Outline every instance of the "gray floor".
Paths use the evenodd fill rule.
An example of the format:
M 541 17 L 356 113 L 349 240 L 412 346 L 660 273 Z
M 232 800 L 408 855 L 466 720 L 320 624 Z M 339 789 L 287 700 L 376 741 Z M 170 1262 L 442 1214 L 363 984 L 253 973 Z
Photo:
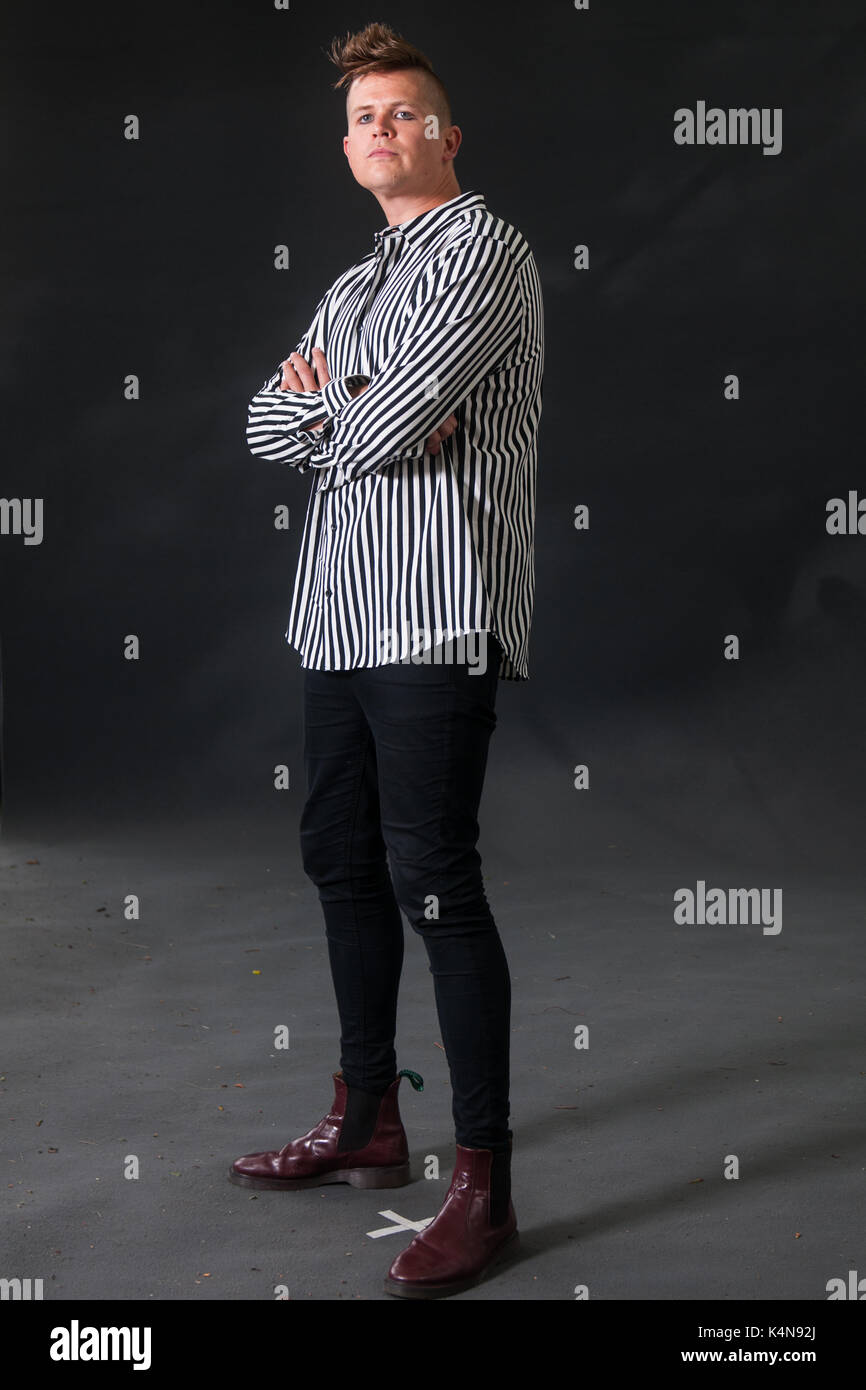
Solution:
M 448 1186 L 454 1154 L 448 1077 L 423 945 L 407 926 L 398 1041 L 398 1063 L 424 1075 L 423 1094 L 401 1085 L 401 1107 L 410 1142 L 414 1182 L 396 1191 L 359 1192 L 343 1186 L 258 1195 L 227 1183 L 227 1166 L 238 1153 L 279 1145 L 310 1128 L 329 1109 L 338 1059 L 336 1019 L 318 901 L 300 869 L 292 815 L 262 824 L 217 822 L 124 830 L 76 841 L 70 830 L 37 841 L 5 837 L 2 852 L 4 947 L 2 1042 L 6 1187 L 2 1276 L 44 1279 L 45 1299 L 272 1299 L 279 1284 L 295 1299 L 387 1299 L 381 1281 L 410 1236 L 387 1213 L 415 1222 L 435 1215 Z M 508 953 L 513 978 L 512 1097 L 514 1199 L 523 1241 L 519 1259 L 462 1299 L 564 1300 L 583 1284 L 595 1300 L 826 1299 L 826 1282 L 864 1264 L 863 989 L 865 941 L 861 884 L 795 865 L 784 868 L 784 929 L 773 937 L 756 925 L 682 926 L 673 922 L 673 890 L 704 878 L 709 885 L 778 886 L 780 866 L 707 856 L 670 839 L 661 821 L 641 829 L 595 816 L 570 855 L 541 834 L 536 808 L 527 803 L 511 817 L 508 836 L 482 841 L 487 889 Z M 510 768 L 490 772 L 485 804 L 508 804 Z M 123 900 L 140 895 L 140 921 L 125 920 Z M 290 1049 L 275 1051 L 273 1029 L 289 1026 Z M 739 1159 L 739 1179 L 723 1177 L 728 1154 Z M 573 1046 L 578 1024 L 589 1027 L 589 1048 Z M 123 1177 L 128 1155 L 140 1161 L 138 1180 Z M 439 1180 L 423 1176 L 430 1156 L 439 1160 Z

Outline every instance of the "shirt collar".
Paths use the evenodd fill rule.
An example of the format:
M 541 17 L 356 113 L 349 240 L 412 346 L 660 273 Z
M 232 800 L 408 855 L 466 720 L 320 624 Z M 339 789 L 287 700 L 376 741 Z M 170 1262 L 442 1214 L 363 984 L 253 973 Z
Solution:
M 377 250 L 384 239 L 401 235 L 413 246 L 421 244 L 452 220 L 484 206 L 484 195 L 474 190 L 467 190 L 451 199 L 399 224 L 386 226 L 374 234 L 374 246 Z

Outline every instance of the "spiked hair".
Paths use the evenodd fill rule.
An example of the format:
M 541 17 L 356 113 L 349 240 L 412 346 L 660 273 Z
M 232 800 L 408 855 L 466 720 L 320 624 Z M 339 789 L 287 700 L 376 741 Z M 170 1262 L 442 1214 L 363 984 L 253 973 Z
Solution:
M 328 56 L 342 74 L 333 85 L 337 89 L 345 87 L 347 96 L 354 80 L 369 73 L 412 69 L 421 70 L 425 75 L 428 89 L 435 100 L 436 112 L 441 124 L 451 126 L 452 120 L 449 97 L 444 85 L 433 69 L 432 64 L 425 54 L 385 24 L 371 23 L 360 31 L 332 41 Z

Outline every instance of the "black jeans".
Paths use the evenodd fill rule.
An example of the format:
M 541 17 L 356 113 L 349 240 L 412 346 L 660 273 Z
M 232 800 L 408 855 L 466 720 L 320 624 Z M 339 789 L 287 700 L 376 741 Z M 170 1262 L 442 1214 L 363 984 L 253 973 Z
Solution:
M 491 735 L 496 725 L 495 700 L 502 649 L 491 633 L 446 642 L 433 651 L 445 660 L 416 664 L 402 662 L 345 671 L 304 671 L 304 751 L 308 796 L 301 816 L 300 835 L 304 870 L 317 888 L 324 915 L 329 956 L 341 1025 L 341 1070 L 348 1086 L 381 1094 L 396 1077 L 395 1035 L 398 991 L 404 948 L 401 908 L 426 947 L 452 1089 L 452 1109 L 457 1143 L 467 1147 L 504 1149 L 508 1139 L 511 981 L 505 954 L 483 887 L 477 821 Z

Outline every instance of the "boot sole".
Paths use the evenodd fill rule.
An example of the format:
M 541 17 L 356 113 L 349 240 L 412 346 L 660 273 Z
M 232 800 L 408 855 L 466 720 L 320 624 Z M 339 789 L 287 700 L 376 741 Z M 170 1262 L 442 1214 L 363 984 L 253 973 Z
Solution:
M 274 1179 L 244 1175 L 231 1168 L 228 1173 L 229 1180 L 236 1185 L 261 1190 L 294 1190 L 328 1184 L 344 1183 L 358 1189 L 384 1189 L 401 1187 L 411 1182 L 410 1166 L 408 1162 L 397 1166 L 332 1170 L 312 1177 L 293 1179 Z
M 398 1280 L 391 1280 L 389 1275 L 384 1282 L 384 1291 L 393 1296 L 414 1299 L 431 1299 L 444 1297 L 463 1292 L 480 1284 L 494 1266 L 509 1259 L 520 1251 L 519 1230 L 515 1230 L 496 1251 L 490 1260 L 478 1274 L 467 1279 L 438 1285 L 405 1284 Z

